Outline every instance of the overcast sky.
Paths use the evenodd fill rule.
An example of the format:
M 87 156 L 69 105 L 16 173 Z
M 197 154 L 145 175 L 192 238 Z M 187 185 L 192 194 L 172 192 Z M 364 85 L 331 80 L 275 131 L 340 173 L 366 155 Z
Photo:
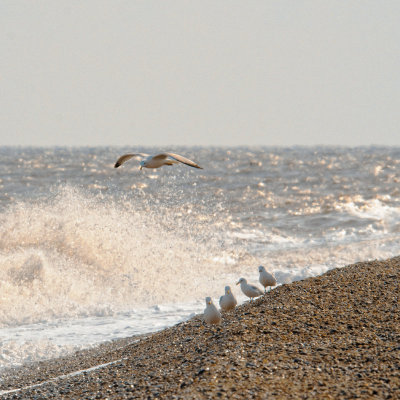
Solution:
M 182 145 L 309 145 L 322 144 L 345 145 L 400 145 L 400 1 L 336 0 L 319 1 L 283 0 L 238 1 L 232 0 L 161 0 L 157 1 L 81 0 L 0 0 L 0 145 L 69 145 L 165 146 Z

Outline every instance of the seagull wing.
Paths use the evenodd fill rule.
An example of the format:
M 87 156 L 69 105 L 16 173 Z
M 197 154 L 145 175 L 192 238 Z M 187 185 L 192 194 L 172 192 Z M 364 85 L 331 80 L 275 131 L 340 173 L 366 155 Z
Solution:
M 148 155 L 149 154 L 141 153 L 131 153 L 123 155 L 117 160 L 117 161 L 114 166 L 114 168 L 117 168 L 127 161 L 133 157 L 147 157 Z
M 264 293 L 257 287 L 257 286 L 249 284 L 249 287 L 252 287 L 250 288 L 261 295 Z
M 202 169 L 204 169 L 191 160 L 184 157 L 180 155 L 172 153 L 161 153 L 154 156 L 153 159 L 164 159 L 169 157 L 177 161 L 194 168 Z

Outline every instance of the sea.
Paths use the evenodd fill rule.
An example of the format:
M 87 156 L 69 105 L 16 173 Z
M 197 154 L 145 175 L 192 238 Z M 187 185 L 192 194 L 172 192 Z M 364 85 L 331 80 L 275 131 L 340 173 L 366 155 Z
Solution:
M 118 169 L 112 168 L 118 157 L 127 152 L 158 153 L 160 148 L 130 147 L 0 147 L 0 369 L 60 356 L 116 339 L 157 331 L 190 318 L 205 309 L 205 296 L 211 296 L 216 304 L 228 284 L 240 303 L 247 301 L 236 284 L 241 276 L 258 285 L 258 266 L 262 265 L 276 276 L 279 285 L 319 275 L 330 269 L 361 261 L 389 258 L 400 254 L 400 147 L 190 147 L 162 149 L 184 155 L 201 165 L 205 169 L 195 169 L 182 164 L 160 168 L 139 170 L 139 160 L 131 159 Z

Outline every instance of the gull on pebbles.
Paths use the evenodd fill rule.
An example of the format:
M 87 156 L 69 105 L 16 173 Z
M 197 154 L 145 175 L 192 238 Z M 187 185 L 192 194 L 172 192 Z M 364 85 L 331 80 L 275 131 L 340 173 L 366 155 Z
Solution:
M 234 309 L 237 304 L 237 300 L 236 299 L 232 293 L 230 286 L 226 286 L 225 289 L 225 295 L 221 296 L 219 301 L 219 305 L 220 305 L 222 311 L 228 311 Z
M 237 283 L 237 285 L 240 284 L 241 289 L 244 294 L 252 300 L 252 298 L 258 297 L 262 295 L 263 295 L 263 293 L 258 287 L 254 285 L 248 284 L 246 279 L 244 278 L 240 278 L 240 279 Z
M 206 300 L 206 307 L 204 311 L 204 321 L 209 324 L 220 324 L 221 320 L 221 314 L 213 303 L 211 297 L 206 297 L 205 302 Z
M 275 278 L 271 273 L 267 272 L 263 266 L 259 266 L 258 268 L 259 272 L 259 281 L 264 288 L 264 289 L 266 293 L 266 289 L 268 286 L 270 291 L 271 289 L 271 287 L 277 285 L 277 282 Z

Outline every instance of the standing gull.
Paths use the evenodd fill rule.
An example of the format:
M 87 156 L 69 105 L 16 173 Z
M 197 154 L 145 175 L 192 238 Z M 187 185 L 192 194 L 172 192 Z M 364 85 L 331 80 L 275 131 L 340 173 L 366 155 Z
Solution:
M 130 159 L 134 157 L 140 157 L 145 158 L 140 161 L 140 169 L 145 168 L 157 168 L 161 167 L 165 165 L 171 165 L 179 163 L 182 163 L 191 167 L 202 169 L 199 165 L 192 161 L 180 155 L 167 152 L 163 152 L 165 153 L 160 153 L 153 156 L 143 153 L 130 153 L 122 155 L 117 161 L 114 166 L 114 168 L 117 168 Z
M 271 289 L 272 286 L 276 286 L 277 282 L 274 276 L 268 272 L 267 272 L 263 266 L 259 266 L 259 281 L 262 285 L 264 288 L 264 289 L 266 293 L 266 288 L 267 286 Z
M 225 289 L 225 295 L 221 296 L 219 302 L 222 311 L 228 311 L 234 309 L 237 304 L 237 300 L 236 299 L 232 293 L 230 286 L 226 286 Z
M 206 297 L 206 307 L 204 311 L 204 321 L 209 324 L 220 324 L 221 320 L 221 315 L 220 313 L 213 303 L 211 297 Z
M 244 278 L 240 278 L 240 279 L 237 283 L 237 285 L 240 284 L 241 289 L 244 294 L 252 300 L 252 298 L 257 297 L 263 295 L 262 291 L 257 287 L 254 285 L 248 284 L 246 279 Z

